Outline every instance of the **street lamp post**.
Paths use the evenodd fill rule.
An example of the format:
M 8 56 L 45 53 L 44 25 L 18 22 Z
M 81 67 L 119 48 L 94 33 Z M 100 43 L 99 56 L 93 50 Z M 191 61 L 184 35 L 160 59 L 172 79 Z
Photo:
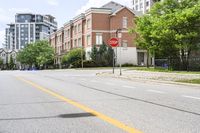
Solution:
M 119 60 L 120 68 L 120 76 L 122 75 L 121 64 L 121 60 L 122 62 L 121 57 L 121 48 L 122 44 L 121 43 L 122 33 L 122 29 L 117 29 L 116 34 L 119 40 L 120 54 Z

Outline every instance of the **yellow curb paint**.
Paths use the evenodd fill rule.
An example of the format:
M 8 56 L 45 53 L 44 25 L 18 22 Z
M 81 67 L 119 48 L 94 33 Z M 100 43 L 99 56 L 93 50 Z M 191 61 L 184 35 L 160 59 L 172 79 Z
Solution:
M 69 99 L 61 95 L 57 94 L 57 93 L 45 88 L 30 81 L 20 77 L 18 77 L 16 78 L 27 83 L 38 89 L 55 97 L 70 104 L 91 114 L 111 124 L 127 132 L 132 133 L 142 133 L 142 132 L 134 128 L 130 127 L 119 121 L 103 114 L 92 109 L 90 109 L 90 108 L 79 103 Z

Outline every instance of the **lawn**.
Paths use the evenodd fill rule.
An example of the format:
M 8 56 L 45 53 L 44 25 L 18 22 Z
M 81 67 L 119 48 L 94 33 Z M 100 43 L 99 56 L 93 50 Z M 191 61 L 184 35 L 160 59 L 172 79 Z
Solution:
M 200 84 L 200 79 L 194 79 L 190 80 L 179 80 L 175 82 L 189 83 L 196 84 Z
M 164 68 L 158 68 L 148 67 L 150 68 L 144 67 L 130 67 L 126 69 L 131 70 L 138 70 L 143 71 L 158 72 L 164 72 L 173 73 L 188 74 L 200 74 L 200 71 L 175 71 Z

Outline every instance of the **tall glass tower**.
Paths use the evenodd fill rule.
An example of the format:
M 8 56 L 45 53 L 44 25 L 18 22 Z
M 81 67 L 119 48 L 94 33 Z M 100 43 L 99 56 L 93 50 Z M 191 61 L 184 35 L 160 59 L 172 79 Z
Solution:
M 23 48 L 28 44 L 32 42 L 34 42 L 38 40 L 48 40 L 50 34 L 57 30 L 57 22 L 56 22 L 54 17 L 50 15 L 45 15 L 26 13 L 15 14 L 15 23 L 8 24 L 8 29 L 7 27 L 5 31 L 6 33 L 6 39 L 5 44 L 8 49 L 19 50 L 22 48 Z

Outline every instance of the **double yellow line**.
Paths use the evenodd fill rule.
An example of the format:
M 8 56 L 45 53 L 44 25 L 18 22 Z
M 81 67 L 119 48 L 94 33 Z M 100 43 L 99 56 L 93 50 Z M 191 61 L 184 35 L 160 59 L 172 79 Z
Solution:
M 142 133 L 142 132 L 134 128 L 130 127 L 119 121 L 103 114 L 92 109 L 79 103 L 69 99 L 61 95 L 59 95 L 59 94 L 48 89 L 34 83 L 30 81 L 20 77 L 17 77 L 17 79 L 18 79 L 29 84 L 34 87 L 40 90 L 57 98 L 61 100 L 78 108 L 84 110 L 84 111 L 89 113 L 109 123 L 127 132 L 132 133 Z

